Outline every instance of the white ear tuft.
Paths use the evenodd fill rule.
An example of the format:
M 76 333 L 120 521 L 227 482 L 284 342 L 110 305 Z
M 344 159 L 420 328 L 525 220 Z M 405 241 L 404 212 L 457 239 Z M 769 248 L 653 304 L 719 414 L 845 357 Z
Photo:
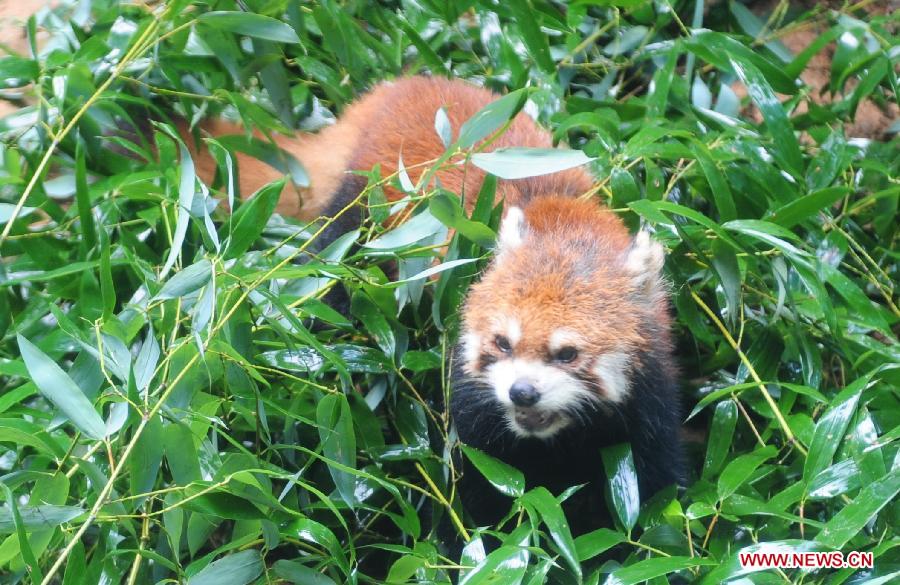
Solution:
M 635 237 L 631 248 L 627 255 L 625 262 L 625 269 L 633 274 L 637 285 L 647 285 L 658 281 L 664 262 L 664 251 L 662 246 L 651 239 L 649 233 L 642 230 Z
M 500 225 L 498 240 L 498 252 L 508 251 L 517 247 L 522 244 L 524 238 L 525 226 L 525 219 L 523 211 L 518 207 L 510 207 Z

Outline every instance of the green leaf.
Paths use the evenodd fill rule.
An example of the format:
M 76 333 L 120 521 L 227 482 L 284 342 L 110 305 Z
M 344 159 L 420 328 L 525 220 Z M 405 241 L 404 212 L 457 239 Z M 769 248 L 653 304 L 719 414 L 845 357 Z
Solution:
M 76 202 L 79 220 L 79 227 L 86 250 L 92 249 L 96 244 L 96 230 L 91 205 L 87 176 L 84 147 L 83 142 L 79 140 L 76 144 L 76 164 L 75 168 Z M 0 223 L 3 223 L 2 212 L 0 210 Z
M 849 389 L 854 389 L 845 399 L 833 405 L 829 409 L 819 420 L 816 425 L 812 440 L 809 445 L 809 451 L 804 466 L 804 481 L 808 483 L 829 465 L 843 438 L 851 419 L 856 412 L 861 393 L 869 381 L 871 376 L 858 379 Z
M 195 483 L 185 489 L 184 507 L 196 514 L 193 515 L 204 515 L 210 518 L 238 520 L 258 520 L 266 517 L 265 513 L 247 499 L 238 496 L 224 491 L 203 493 L 208 491 L 208 486 L 201 483 Z
M 343 549 L 332 531 L 325 526 L 310 519 L 304 518 L 296 521 L 291 524 L 288 534 L 292 533 L 298 539 L 324 547 L 346 576 L 349 576 L 350 570 L 349 564 Z
M 470 264 L 477 261 L 477 258 L 462 258 L 445 262 L 431 267 L 419 272 L 414 275 L 400 280 L 396 280 L 386 285 L 387 287 L 392 288 L 406 283 L 419 281 L 430 278 L 432 276 L 463 265 Z
M 212 11 L 200 15 L 197 20 L 199 22 L 217 29 L 231 32 L 242 35 L 278 42 L 295 44 L 300 42 L 294 29 L 285 23 L 263 15 L 245 12 L 229 11 Z
M 16 206 L 10 203 L 0 202 L 0 225 L 7 223 L 13 215 Z M 32 213 L 37 208 L 33 207 L 23 206 L 16 217 L 18 219 L 26 217 Z
M 511 497 L 519 497 L 524 494 L 525 486 L 524 475 L 517 469 L 477 449 L 464 445 L 460 446 L 466 456 L 484 477 L 500 492 Z
M 767 35 L 766 28 L 766 24 L 755 14 L 743 4 L 736 2 L 729 2 L 727 6 L 744 32 L 758 40 L 762 35 Z M 776 39 L 766 42 L 765 46 L 773 52 L 778 58 L 786 63 L 790 63 L 794 58 L 793 53 L 780 41 Z
M 298 562 L 285 560 L 278 560 L 272 566 L 272 571 L 277 577 L 298 585 L 335 585 L 335 581 L 326 575 L 302 564 Z
M 39 74 L 40 70 L 39 64 L 35 61 L 17 56 L 13 55 L 8 55 L 0 58 L 0 88 L 14 88 L 24 86 L 36 80 Z
M 34 582 L 39 582 L 43 581 L 43 575 L 27 535 L 23 519 L 12 491 L 6 484 L 0 482 L 0 485 L 5 493 L 7 501 L 23 562 L 29 571 Z
M 424 212 L 418 214 L 395 229 L 391 230 L 379 237 L 364 244 L 364 248 L 379 251 L 399 249 L 417 243 L 424 239 L 435 235 L 439 230 L 443 229 L 443 224 L 430 213 Z
M 29 533 L 49 528 L 53 528 L 77 518 L 85 513 L 85 509 L 75 506 L 43 505 L 27 506 L 17 508 L 23 528 Z M 16 528 L 13 513 L 8 507 L 0 508 L 0 534 L 11 534 L 16 532 Z
M 652 86 L 646 98 L 647 116 L 650 119 L 656 119 L 664 116 L 666 109 L 671 85 L 674 78 L 674 70 L 681 52 L 678 45 L 672 47 L 668 53 L 665 64 L 654 73 Z
M 474 165 L 503 179 L 519 179 L 550 174 L 584 165 L 595 159 L 586 156 L 582 151 L 557 148 L 506 147 L 487 153 L 477 153 L 472 155 L 471 160 Z
M 161 272 L 162 277 L 167 275 L 180 255 L 190 220 L 190 212 L 192 208 L 196 191 L 196 173 L 194 163 L 187 148 L 178 136 L 174 129 L 168 126 L 160 125 L 161 129 L 175 141 L 179 149 L 179 182 L 177 216 L 174 234 L 172 236 L 172 244 Z
M 103 310 L 102 317 L 104 321 L 109 320 L 113 313 L 116 303 L 116 292 L 112 276 L 109 238 L 105 231 L 101 231 L 101 239 L 100 269 L 99 273 L 101 294 Z
M 262 574 L 265 567 L 259 551 L 255 550 L 245 550 L 224 557 L 211 563 L 187 580 L 188 585 L 245 585 L 253 581 Z
M 429 207 L 431 214 L 447 227 L 454 229 L 469 240 L 484 248 L 492 247 L 496 240 L 495 232 L 482 223 L 471 220 L 466 217 L 460 203 L 452 197 L 442 193 L 438 193 L 430 198 Z
M 301 347 L 294 350 L 277 350 L 263 353 L 256 356 L 259 360 L 268 365 L 289 371 L 294 371 L 306 374 L 311 372 L 315 372 L 324 367 L 329 370 L 336 369 L 335 363 L 326 360 L 320 352 L 312 348 L 305 348 Z M 336 344 L 325 347 L 339 360 L 343 362 L 349 372 L 366 373 L 383 373 L 391 364 L 380 350 L 352 344 Z
M 781 162 L 783 167 L 797 177 L 802 176 L 803 166 L 801 151 L 792 125 L 785 111 L 784 107 L 778 99 L 765 77 L 749 60 L 740 58 L 732 58 L 731 62 L 734 70 L 746 87 L 750 96 L 759 108 L 766 122 L 766 128 L 774 140 L 773 150 L 776 158 Z
M 131 493 L 135 495 L 142 494 L 152 491 L 158 476 L 164 451 L 163 426 L 158 415 L 148 421 L 128 461 Z M 145 498 L 139 498 L 134 503 L 135 509 L 141 504 Z
M 438 353 L 430 351 L 408 351 L 401 357 L 401 365 L 405 368 L 417 372 L 440 369 L 442 363 L 441 357 Z
M 405 583 L 427 564 L 427 560 L 419 556 L 413 555 L 405 555 L 396 560 L 391 566 L 386 579 L 386 584 L 401 584 Z
M 745 219 L 747 220 L 734 220 L 726 223 L 721 226 L 731 231 L 744 234 L 771 245 L 792 257 L 798 257 L 807 256 L 805 252 L 795 246 L 791 241 L 798 241 L 798 237 L 791 232 L 773 223 L 761 220 Z
M 449 148 L 452 143 L 452 138 L 453 130 L 445 107 L 439 107 L 436 112 L 434 125 L 436 131 L 445 148 Z
M 617 167 L 612 170 L 610 184 L 612 191 L 612 205 L 617 208 L 626 206 L 639 199 L 640 199 L 640 192 L 636 182 L 632 174 L 628 170 Z
M 529 551 L 523 547 L 506 545 L 500 547 L 493 551 L 460 579 L 459 585 L 494 585 L 505 584 L 515 585 L 520 583 L 527 567 L 529 556 Z
M 621 524 L 629 531 L 636 525 L 640 507 L 640 499 L 637 476 L 635 468 L 630 444 L 620 444 L 604 448 L 601 452 L 603 463 L 607 478 L 614 510 Z
M 193 436 L 190 429 L 187 425 L 178 423 L 169 423 L 164 428 L 163 437 L 166 461 L 173 478 L 178 484 L 185 485 L 201 479 L 202 475 L 200 468 L 199 453 L 195 446 Z
M 208 283 L 212 277 L 212 264 L 209 259 L 203 258 L 178 272 L 168 279 L 160 291 L 154 298 L 161 300 L 180 298 L 199 289 Z
M 718 473 L 727 456 L 732 445 L 732 441 L 737 419 L 737 406 L 733 400 L 724 400 L 717 404 L 710 427 L 706 455 L 703 465 L 703 478 L 709 478 Z
M 659 557 L 643 560 L 631 565 L 619 568 L 612 572 L 604 582 L 604 585 L 633 585 L 676 572 L 700 566 L 718 566 L 718 562 L 712 559 L 692 557 L 669 556 L 671 557 Z
M 323 454 L 328 458 L 338 462 L 350 468 L 356 468 L 356 441 L 350 409 L 346 397 L 341 394 L 328 394 L 320 400 L 316 409 L 316 418 Z M 335 467 L 329 466 L 329 471 L 341 496 L 348 505 L 353 506 L 357 503 L 355 492 L 356 480 L 353 475 Z
M 529 0 L 508 0 L 507 5 L 512 12 L 528 51 L 537 64 L 544 72 L 552 74 L 556 73 L 556 65 L 551 57 L 550 50 L 546 34 L 542 32 L 539 23 L 540 13 L 536 11 Z
M 603 52 L 607 55 L 612 56 L 621 55 L 633 50 L 647 37 L 649 30 L 646 26 L 639 25 L 623 28 L 617 33 L 612 41 L 604 47 Z
M 79 430 L 92 439 L 99 440 L 106 436 L 106 427 L 103 421 L 78 385 L 52 360 L 37 347 L 20 335 L 17 335 L 19 349 L 30 376 L 43 396 L 61 410 Z
M 736 322 L 737 316 L 741 313 L 742 283 L 741 272 L 736 253 L 733 248 L 720 239 L 715 239 L 711 246 L 713 255 L 712 260 L 712 265 L 715 270 L 724 291 L 726 304 L 725 308 L 728 319 L 732 325 Z
M 892 70 L 893 66 L 889 59 L 885 56 L 876 59 L 866 71 L 864 71 L 860 81 L 853 91 L 849 99 L 849 114 L 851 118 L 855 117 L 859 103 L 865 98 L 868 97 L 888 74 Z
M 389 359 L 396 353 L 396 336 L 390 323 L 379 305 L 374 302 L 365 292 L 359 291 L 351 298 L 351 313 L 362 322 L 366 330 L 374 339 L 380 348 Z
M 235 258 L 246 252 L 261 234 L 267 222 L 274 211 L 286 181 L 282 179 L 265 186 L 252 196 L 249 201 L 244 202 L 230 220 L 227 231 L 230 235 L 224 255 L 225 259 Z
M 800 540 L 773 540 L 743 547 L 720 563 L 718 567 L 709 573 L 703 581 L 704 584 L 720 584 L 741 576 L 758 572 L 772 570 L 766 567 L 743 567 L 740 561 L 740 555 L 751 553 L 782 554 L 803 553 L 823 550 L 824 547 L 812 541 Z
M 626 535 L 606 528 L 601 528 L 580 536 L 575 539 L 575 545 L 578 561 L 583 562 L 592 558 L 627 540 Z
M 737 457 L 727 465 L 718 478 L 717 492 L 719 500 L 723 500 L 730 496 L 746 482 L 757 468 L 765 461 L 777 453 L 777 449 L 772 446 L 766 446 L 751 453 Z
M 708 182 L 721 221 L 728 221 L 737 218 L 737 213 L 730 188 L 724 176 L 713 159 L 708 148 L 703 143 L 695 142 L 691 144 L 691 148 Z
M 862 483 L 862 477 L 857 463 L 852 459 L 846 459 L 825 469 L 809 481 L 807 488 L 809 497 L 816 499 L 821 498 L 825 499 L 834 497 L 859 488 Z
M 573 539 L 567 522 L 559 503 L 545 487 L 537 487 L 528 492 L 520 498 L 521 503 L 535 512 L 545 524 L 550 534 L 551 538 L 558 548 L 561 555 L 577 578 L 581 581 L 581 568 Z
M 408 36 L 410 40 L 434 72 L 446 75 L 450 74 L 444 62 L 434 49 L 421 36 L 414 26 L 409 23 L 405 17 L 401 14 L 398 19 L 402 31 Z
M 832 205 L 852 192 L 849 187 L 840 186 L 822 189 L 796 199 L 772 211 L 767 220 L 786 228 L 790 228 L 816 213 Z
M 760 72 L 759 78 L 776 91 L 784 94 L 793 95 L 797 93 L 798 87 L 793 78 L 788 75 L 783 64 L 772 63 L 760 52 L 743 44 L 731 36 L 718 32 L 706 30 L 697 31 L 690 37 L 681 41 L 685 47 L 718 68 L 726 71 L 734 70 L 735 62 L 749 65 Z
M 516 115 L 523 105 L 528 94 L 527 89 L 521 89 L 512 92 L 486 105 L 462 125 L 457 143 L 460 148 L 466 149 L 471 147 L 497 130 Z

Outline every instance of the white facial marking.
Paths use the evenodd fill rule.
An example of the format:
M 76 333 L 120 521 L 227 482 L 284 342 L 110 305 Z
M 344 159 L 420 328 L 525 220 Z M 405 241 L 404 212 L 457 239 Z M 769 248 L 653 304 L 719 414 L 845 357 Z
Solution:
M 478 334 L 472 333 L 466 333 L 462 336 L 463 348 L 463 357 L 466 367 L 474 370 L 473 366 L 476 364 L 481 352 L 481 338 Z
M 525 223 L 525 219 L 523 211 L 517 207 L 510 207 L 500 225 L 498 240 L 498 251 L 501 252 L 511 250 L 521 245 L 524 237 Z
M 651 239 L 649 233 L 642 230 L 636 235 L 631 249 L 628 253 L 625 263 L 626 270 L 632 273 L 638 279 L 643 282 L 657 277 L 661 271 L 664 263 L 664 251 L 661 245 Z
M 577 346 L 579 341 L 581 340 L 581 336 L 576 332 L 565 328 L 561 328 L 553 331 L 550 336 L 548 344 L 549 350 L 554 353 L 563 348 L 569 346 Z
M 507 319 L 506 326 L 506 336 L 511 346 L 514 348 L 521 339 L 522 333 L 520 322 L 515 318 L 511 317 Z
M 549 438 L 569 423 L 570 419 L 564 411 L 568 408 L 579 407 L 579 402 L 596 399 L 596 394 L 592 393 L 582 382 L 561 369 L 536 360 L 516 359 L 506 359 L 491 365 L 485 369 L 487 380 L 492 387 L 499 402 L 507 408 L 510 427 L 519 436 L 536 436 L 540 438 Z M 516 422 L 514 414 L 515 408 L 509 394 L 510 387 L 518 380 L 526 380 L 535 386 L 541 397 L 535 407 L 558 415 L 557 420 L 539 431 L 527 430 Z
M 625 352 L 612 352 L 599 356 L 593 369 L 595 375 L 601 380 L 607 399 L 616 403 L 621 403 L 628 396 L 630 385 L 629 373 L 630 359 Z

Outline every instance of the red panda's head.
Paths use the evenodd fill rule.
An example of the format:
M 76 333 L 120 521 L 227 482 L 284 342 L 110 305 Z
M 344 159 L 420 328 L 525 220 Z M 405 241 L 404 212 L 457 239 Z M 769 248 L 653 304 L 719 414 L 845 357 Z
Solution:
M 584 411 L 627 400 L 633 368 L 640 367 L 640 352 L 649 345 L 647 323 L 666 319 L 662 301 L 664 290 L 660 277 L 663 260 L 663 248 L 642 231 L 633 240 L 619 219 L 593 202 L 559 197 L 543 197 L 532 200 L 524 210 L 510 207 L 501 226 L 496 257 L 479 282 L 472 287 L 463 312 L 460 358 L 464 372 L 495 398 L 504 409 L 509 428 L 519 436 L 550 438 L 579 418 Z

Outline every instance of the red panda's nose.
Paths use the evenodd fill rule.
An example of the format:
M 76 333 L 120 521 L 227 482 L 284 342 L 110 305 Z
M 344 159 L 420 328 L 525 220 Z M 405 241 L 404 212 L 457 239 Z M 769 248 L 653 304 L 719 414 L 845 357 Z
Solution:
M 534 385 L 526 380 L 520 379 L 514 382 L 510 388 L 509 393 L 510 399 L 516 406 L 525 407 L 531 407 L 539 401 L 540 395 Z

